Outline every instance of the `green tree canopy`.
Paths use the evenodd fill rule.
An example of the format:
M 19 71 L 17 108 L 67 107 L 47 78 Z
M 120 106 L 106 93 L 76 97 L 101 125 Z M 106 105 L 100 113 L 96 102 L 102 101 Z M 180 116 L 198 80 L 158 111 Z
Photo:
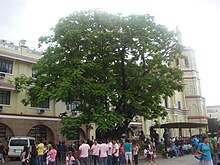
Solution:
M 182 79 L 182 73 L 178 67 L 171 67 L 170 65 L 181 53 L 181 47 L 176 39 L 174 31 L 170 31 L 164 26 L 155 23 L 154 18 L 149 15 L 130 15 L 128 16 L 116 15 L 98 11 L 84 11 L 73 13 L 67 17 L 61 18 L 53 30 L 54 34 L 52 36 L 40 37 L 40 44 L 48 43 L 48 47 L 41 58 L 34 67 L 38 77 L 34 79 L 24 76 L 15 79 L 15 83 L 17 91 L 25 90 L 30 97 L 23 100 L 24 104 L 29 104 L 35 98 L 39 104 L 47 99 L 66 102 L 80 101 L 81 103 L 77 110 L 81 112 L 80 120 L 73 118 L 68 118 L 68 121 L 63 121 L 64 125 L 63 131 L 65 134 L 65 123 L 71 123 L 75 126 L 85 123 L 94 122 L 98 124 L 98 129 L 102 131 L 111 131 L 118 128 L 126 128 L 135 115 L 142 116 L 148 119 L 152 119 L 164 116 L 168 114 L 162 105 L 162 98 L 172 97 L 176 91 L 181 91 L 183 86 Z M 73 120 L 78 122 L 69 122 Z

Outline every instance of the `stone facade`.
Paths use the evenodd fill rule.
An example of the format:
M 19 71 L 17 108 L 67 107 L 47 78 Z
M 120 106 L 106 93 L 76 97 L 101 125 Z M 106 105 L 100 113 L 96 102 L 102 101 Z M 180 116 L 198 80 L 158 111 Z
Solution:
M 163 106 L 167 109 L 168 115 L 163 121 L 161 118 L 157 118 L 160 124 L 170 123 L 187 122 L 199 123 L 203 123 L 208 124 L 207 120 L 208 118 L 205 103 L 205 99 L 202 95 L 199 74 L 196 63 L 196 59 L 194 51 L 189 47 L 184 47 L 182 54 L 182 58 L 177 59 L 172 63 L 172 67 L 177 67 L 182 70 L 184 74 L 183 78 L 184 82 L 184 90 L 181 92 L 176 92 L 174 96 L 163 101 Z M 185 129 L 181 130 L 175 128 L 170 130 L 170 136 L 189 136 L 194 134 L 205 133 L 206 128 Z M 147 137 L 149 135 L 150 127 L 155 125 L 155 122 L 142 119 L 143 124 L 142 129 Z M 177 28 L 178 38 L 179 42 L 182 43 L 181 39 L 182 39 L 181 33 Z M 162 136 L 164 129 L 157 129 L 157 132 Z

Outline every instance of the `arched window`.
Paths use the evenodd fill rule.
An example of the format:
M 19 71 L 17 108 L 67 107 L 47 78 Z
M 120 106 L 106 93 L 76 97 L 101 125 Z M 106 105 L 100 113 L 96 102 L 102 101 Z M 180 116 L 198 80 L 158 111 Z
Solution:
M 189 66 L 189 61 L 187 56 L 184 57 L 185 67 L 188 68 Z

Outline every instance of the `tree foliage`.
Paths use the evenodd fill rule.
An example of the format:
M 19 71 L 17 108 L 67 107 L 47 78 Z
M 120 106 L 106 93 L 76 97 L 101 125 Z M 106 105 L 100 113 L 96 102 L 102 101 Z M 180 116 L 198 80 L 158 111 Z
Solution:
M 18 91 L 25 89 L 29 96 L 24 102 L 28 105 L 34 96 L 38 98 L 38 104 L 48 98 L 55 101 L 72 102 L 76 100 L 82 102 L 76 110 L 82 112 L 80 119 L 72 118 L 73 124 L 78 126 L 83 123 L 94 122 L 98 124 L 98 129 L 102 131 L 109 131 L 122 127 L 127 127 L 134 116 L 142 116 L 148 119 L 152 119 L 164 116 L 168 114 L 162 105 L 162 98 L 172 97 L 175 92 L 182 90 L 182 73 L 178 67 L 171 67 L 170 64 L 181 54 L 181 47 L 176 39 L 174 31 L 170 31 L 164 26 L 155 23 L 154 18 L 149 15 L 130 15 L 128 16 L 116 15 L 98 11 L 85 11 L 81 12 L 75 12 L 67 17 L 61 18 L 53 30 L 54 34 L 52 36 L 40 37 L 40 44 L 47 44 L 48 46 L 42 57 L 33 68 L 37 74 L 37 78 L 33 79 L 23 76 L 16 79 L 15 84 Z M 64 126 L 63 133 L 69 129 L 64 119 L 63 122 Z

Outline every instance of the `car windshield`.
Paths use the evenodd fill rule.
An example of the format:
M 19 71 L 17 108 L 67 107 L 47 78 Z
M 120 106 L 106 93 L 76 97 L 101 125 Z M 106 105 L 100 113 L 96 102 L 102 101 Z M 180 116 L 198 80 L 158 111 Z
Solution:
M 28 145 L 28 140 L 24 139 L 13 139 L 12 141 L 11 139 L 10 146 L 21 146 Z

